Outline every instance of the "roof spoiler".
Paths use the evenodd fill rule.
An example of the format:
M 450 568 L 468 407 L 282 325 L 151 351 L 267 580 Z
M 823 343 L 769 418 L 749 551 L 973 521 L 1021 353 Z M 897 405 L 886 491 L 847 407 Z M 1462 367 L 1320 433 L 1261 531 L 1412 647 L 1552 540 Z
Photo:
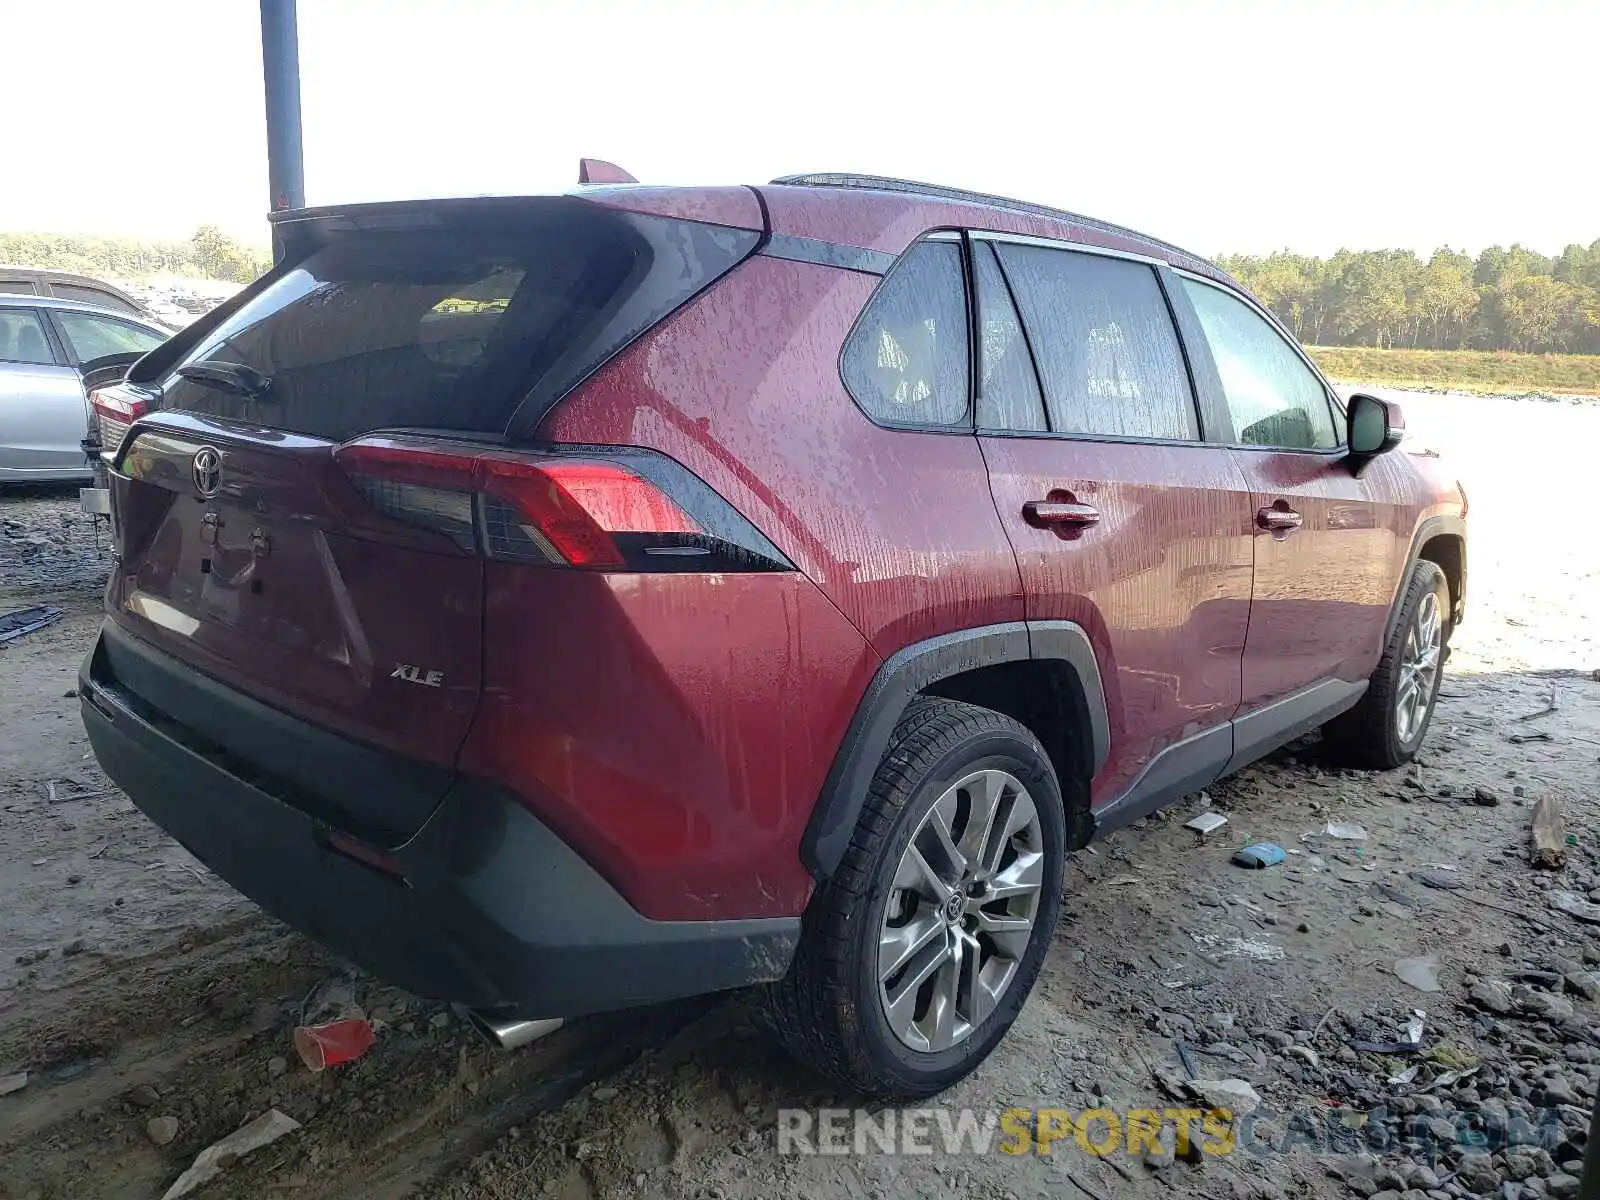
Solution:
M 580 158 L 578 184 L 617 184 L 638 183 L 637 179 L 627 171 L 608 161 L 594 158 Z

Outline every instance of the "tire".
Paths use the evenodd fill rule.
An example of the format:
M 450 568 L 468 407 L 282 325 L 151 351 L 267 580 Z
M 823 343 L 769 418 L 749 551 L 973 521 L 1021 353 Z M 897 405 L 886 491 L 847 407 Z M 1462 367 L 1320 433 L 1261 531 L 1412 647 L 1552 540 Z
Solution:
M 860 1093 L 900 1099 L 924 1097 L 942 1090 L 972 1071 L 1005 1035 L 1033 987 L 1060 912 L 1066 829 L 1060 787 L 1048 756 L 1029 729 L 992 709 L 922 696 L 907 706 L 872 782 L 853 836 L 837 870 L 816 892 L 803 918 L 801 940 L 790 974 L 763 993 L 767 1020 L 791 1052 L 820 1071 Z M 946 895 L 934 883 L 983 877 Z M 986 812 L 1001 836 L 980 833 L 976 817 Z M 945 851 L 948 845 L 969 865 L 965 874 Z M 945 963 L 917 984 L 935 960 Z
M 1384 770 L 1402 767 L 1414 758 L 1425 739 L 1441 683 L 1450 634 L 1450 601 L 1447 581 L 1440 567 L 1428 560 L 1419 560 L 1413 567 L 1402 596 L 1399 614 L 1367 690 L 1356 706 L 1325 725 L 1324 738 L 1334 758 L 1345 766 Z M 1422 673 L 1418 687 L 1425 697 L 1425 708 L 1411 720 L 1401 718 L 1402 705 L 1409 705 L 1414 693 L 1408 686 L 1425 632 L 1418 627 L 1419 614 L 1426 625 L 1430 610 L 1438 632 L 1431 671 Z

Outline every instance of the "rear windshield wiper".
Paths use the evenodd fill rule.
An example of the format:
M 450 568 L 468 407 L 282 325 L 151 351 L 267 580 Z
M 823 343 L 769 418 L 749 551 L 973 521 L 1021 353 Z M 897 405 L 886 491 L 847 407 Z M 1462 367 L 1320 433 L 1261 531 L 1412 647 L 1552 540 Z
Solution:
M 180 366 L 176 372 L 179 376 L 202 385 L 255 400 L 267 399 L 273 386 L 271 378 L 246 365 L 217 360 L 211 360 Z

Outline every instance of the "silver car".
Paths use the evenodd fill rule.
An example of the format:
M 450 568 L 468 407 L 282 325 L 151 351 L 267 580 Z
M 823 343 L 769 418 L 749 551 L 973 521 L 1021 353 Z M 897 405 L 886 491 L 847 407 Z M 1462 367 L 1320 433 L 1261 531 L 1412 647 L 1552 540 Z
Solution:
M 154 324 L 104 307 L 60 299 L 0 293 L 0 483 L 84 480 L 92 477 L 91 465 L 81 445 L 89 428 L 90 412 L 79 372 L 83 364 L 112 355 L 143 354 L 168 338 L 169 332 Z

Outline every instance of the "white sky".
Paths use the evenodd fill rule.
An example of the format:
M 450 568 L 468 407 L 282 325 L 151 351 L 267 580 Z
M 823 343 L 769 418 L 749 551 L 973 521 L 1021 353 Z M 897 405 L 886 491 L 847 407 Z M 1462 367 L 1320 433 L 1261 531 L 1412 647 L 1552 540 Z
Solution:
M 1200 252 L 1451 246 L 1471 250 L 1516 240 L 1545 252 L 1600 237 L 1600 149 L 1594 53 L 1600 34 L 1597 0 L 993 0 L 717 2 L 710 0 L 299 0 L 308 201 L 555 190 L 574 182 L 580 154 L 612 159 L 648 183 L 756 183 L 803 170 L 857 170 L 967 186 L 1075 209 L 1171 239 Z M 205 220 L 264 245 L 267 183 L 257 4 L 251 0 L 0 0 L 8 115 L 0 142 L 0 230 L 76 230 L 185 238 Z

